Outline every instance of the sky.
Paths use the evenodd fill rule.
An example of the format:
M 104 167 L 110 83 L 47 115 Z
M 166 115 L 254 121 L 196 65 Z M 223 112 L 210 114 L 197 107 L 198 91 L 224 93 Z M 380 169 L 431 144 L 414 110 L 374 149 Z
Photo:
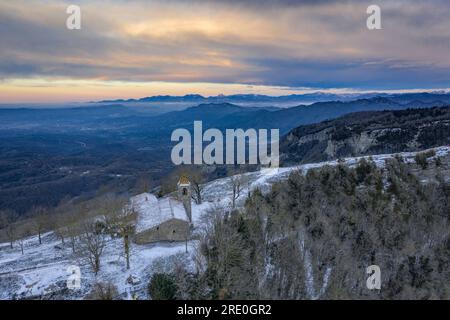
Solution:
M 0 0 L 0 103 L 62 102 L 87 101 L 120 98 L 135 98 L 162 94 L 180 95 L 195 93 L 206 95 L 249 93 L 277 95 L 318 91 L 341 92 L 433 90 L 450 88 L 450 1 L 446 0 L 316 0 L 247 0 L 163 0 L 159 1 L 125 0 L 56 1 L 52 0 Z M 372 3 L 381 7 L 382 30 L 368 30 L 366 9 Z M 73 3 L 81 7 L 81 30 L 66 29 L 67 7 Z

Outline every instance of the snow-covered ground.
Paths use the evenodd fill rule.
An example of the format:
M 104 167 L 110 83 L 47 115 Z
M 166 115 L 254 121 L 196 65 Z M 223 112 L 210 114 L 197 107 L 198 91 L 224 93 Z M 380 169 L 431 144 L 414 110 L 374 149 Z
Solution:
M 187 243 L 181 242 L 140 245 L 132 244 L 131 251 L 131 269 L 127 270 L 124 256 L 122 239 L 118 238 L 108 240 L 102 259 L 101 269 L 98 275 L 94 275 L 86 260 L 73 253 L 69 244 L 63 245 L 54 233 L 50 232 L 43 235 L 43 242 L 40 246 L 36 235 L 25 240 L 23 256 L 18 243 L 11 249 L 7 243 L 0 244 L 0 299 L 6 299 L 36 297 L 46 293 L 50 298 L 52 293 L 56 293 L 55 298 L 74 299 L 81 299 L 89 292 L 95 282 L 113 282 L 117 287 L 121 298 L 130 298 L 133 294 L 140 298 L 146 298 L 146 287 L 149 279 L 154 272 L 170 271 L 177 262 L 183 264 L 189 269 L 194 269 L 193 257 L 198 241 L 193 239 Z M 200 205 L 192 204 L 192 213 L 195 232 L 201 228 L 204 218 L 212 207 L 218 206 L 226 208 L 231 206 L 232 192 L 232 186 L 228 177 L 207 183 L 204 187 L 204 202 Z M 287 178 L 291 172 L 298 170 L 305 172 L 312 168 L 316 168 L 326 165 L 338 165 L 337 160 L 319 163 L 302 165 L 288 168 L 268 169 L 244 174 L 246 182 L 236 205 L 241 206 L 250 190 L 257 188 L 268 190 L 274 181 Z M 69 276 L 68 267 L 79 266 L 81 273 L 81 290 L 70 290 L 65 287 Z M 378 166 L 383 166 L 386 159 L 393 158 L 393 154 L 370 156 Z M 450 146 L 434 148 L 437 156 L 448 156 L 450 152 Z M 342 159 L 347 165 L 354 166 L 363 157 Z M 399 153 L 408 162 L 414 161 L 415 153 Z
M 27 239 L 27 243 L 23 256 L 17 244 L 12 250 L 7 246 L 2 246 L 0 253 L 0 299 L 6 299 L 32 297 L 59 291 L 65 287 L 70 274 L 68 270 L 69 266 L 78 266 L 81 271 L 81 290 L 64 290 L 64 298 L 82 298 L 90 289 L 93 283 L 98 281 L 114 283 L 118 288 L 119 293 L 125 298 L 134 292 L 141 297 L 145 294 L 145 287 L 152 272 L 152 264 L 167 257 L 177 257 L 180 263 L 185 263 L 190 268 L 189 252 L 193 252 L 195 243 L 191 241 L 187 247 L 188 253 L 186 254 L 186 243 L 164 243 L 145 245 L 131 245 L 131 269 L 127 270 L 124 256 L 122 239 L 113 239 L 108 241 L 103 255 L 99 274 L 95 276 L 87 262 L 84 258 L 73 254 L 69 245 L 63 246 L 53 233 L 47 233 L 43 238 L 43 242 L 40 246 L 36 236 Z M 133 283 L 129 283 L 130 276 L 134 276 Z

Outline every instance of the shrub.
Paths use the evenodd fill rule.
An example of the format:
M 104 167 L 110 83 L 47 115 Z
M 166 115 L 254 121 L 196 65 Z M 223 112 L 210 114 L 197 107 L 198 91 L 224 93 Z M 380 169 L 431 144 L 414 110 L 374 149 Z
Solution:
M 441 157 L 437 157 L 435 161 L 436 166 L 441 166 L 442 164 L 442 162 Z
M 88 300 L 112 300 L 116 299 L 118 295 L 118 291 L 116 286 L 114 284 L 110 283 L 104 283 L 100 282 L 95 284 L 93 288 L 86 298 Z
M 435 156 L 436 154 L 435 150 L 433 149 L 426 151 L 425 154 L 427 158 L 430 158 Z
M 422 153 L 417 153 L 415 157 L 415 161 L 422 169 L 426 169 L 428 165 L 427 156 L 425 153 L 421 152 Z
M 177 286 L 173 276 L 168 274 L 160 273 L 155 273 L 151 279 L 148 286 L 148 293 L 151 299 L 156 300 L 174 300 L 176 296 L 177 290 Z
M 362 158 L 359 162 L 356 168 L 356 172 L 358 181 L 359 183 L 365 181 L 366 179 L 371 173 L 373 169 L 372 163 L 367 161 L 365 158 Z

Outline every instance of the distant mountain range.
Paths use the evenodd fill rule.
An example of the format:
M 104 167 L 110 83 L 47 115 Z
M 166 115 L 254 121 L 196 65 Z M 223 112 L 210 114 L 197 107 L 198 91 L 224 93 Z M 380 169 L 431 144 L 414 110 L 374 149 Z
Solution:
M 202 120 L 205 127 L 213 127 L 221 129 L 232 128 L 279 128 L 281 134 L 285 134 L 297 126 L 315 123 L 336 118 L 346 114 L 361 111 L 401 110 L 412 108 L 424 108 L 450 105 L 450 94 L 438 93 L 422 93 L 418 94 L 405 94 L 359 99 L 348 101 L 336 101 L 318 102 L 311 104 L 302 104 L 288 108 L 284 108 L 269 106 L 244 106 L 227 102 L 217 103 L 204 103 L 173 111 L 169 108 L 164 112 L 160 109 L 154 113 L 153 106 L 137 106 L 124 103 L 114 103 L 94 105 L 85 107 L 58 109 L 0 109 L 0 125 L 5 129 L 39 129 L 64 131 L 81 129 L 95 131 L 101 130 L 105 131 L 120 130 L 125 134 L 138 131 L 142 134 L 150 132 L 160 135 L 176 128 L 191 128 L 195 120 Z M 189 95 L 193 99 L 198 95 Z
M 146 97 L 138 99 L 128 99 L 106 100 L 95 102 L 98 103 L 153 103 L 157 102 L 166 103 L 191 103 L 195 104 L 206 103 L 242 103 L 246 104 L 251 103 L 272 103 L 276 104 L 295 103 L 308 103 L 331 101 L 347 101 L 361 99 L 368 99 L 376 97 L 385 97 L 400 103 L 405 103 L 408 101 L 419 100 L 425 102 L 431 102 L 434 100 L 450 101 L 450 94 L 442 91 L 434 92 L 412 93 L 397 93 L 393 94 L 376 92 L 368 93 L 361 93 L 338 94 L 319 92 L 304 94 L 294 94 L 282 96 L 273 96 L 253 94 L 220 95 L 207 97 L 197 94 L 190 94 L 182 96 L 161 95 Z
M 440 108 L 434 108 L 352 113 L 336 119 L 315 124 L 297 127 L 284 137 L 281 143 L 281 159 L 284 165 L 325 161 L 342 157 L 346 157 L 416 151 L 439 146 L 450 145 L 450 106 Z
M 196 120 L 203 120 L 207 127 L 228 128 L 279 128 L 281 134 L 286 134 L 292 129 L 300 125 L 316 123 L 326 120 L 333 119 L 349 113 L 361 111 L 402 110 L 407 109 L 437 107 L 450 105 L 450 96 L 445 95 L 443 99 L 435 96 L 429 98 L 425 95 L 423 101 L 417 99 L 417 96 L 411 96 L 409 99 L 405 97 L 398 97 L 390 98 L 378 97 L 367 99 L 360 99 L 352 101 L 341 101 L 319 102 L 309 105 L 301 105 L 289 108 L 255 108 L 243 107 L 228 103 L 214 104 L 203 104 L 180 111 L 176 111 L 154 117 L 153 122 L 157 119 L 157 123 L 162 126 L 179 125 L 183 123 L 189 126 Z
M 334 100 L 339 100 L 345 98 L 347 96 L 319 92 L 315 93 L 299 95 L 295 94 L 283 96 L 272 96 L 253 94 L 220 95 L 207 97 L 196 94 L 190 94 L 182 96 L 178 96 L 162 95 L 146 97 L 138 99 L 125 99 L 99 101 L 99 103 L 125 103 L 148 102 L 181 102 L 204 103 L 226 103 L 224 102 L 235 103 L 262 102 L 298 102 L 296 101 L 312 102 Z M 355 97 L 355 95 L 347 95 L 348 98 Z

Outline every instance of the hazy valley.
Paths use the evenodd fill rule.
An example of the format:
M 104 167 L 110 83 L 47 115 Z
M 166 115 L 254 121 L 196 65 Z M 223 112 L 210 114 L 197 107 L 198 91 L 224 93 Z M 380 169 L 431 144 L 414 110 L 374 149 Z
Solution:
M 397 95 L 349 101 L 317 102 L 313 104 L 287 108 L 269 106 L 275 99 L 269 101 L 264 107 L 244 107 L 227 103 L 195 105 L 179 111 L 171 111 L 156 115 L 146 106 L 127 106 L 128 103 L 64 109 L 0 109 L 0 132 L 2 136 L 0 143 L 0 203 L 2 208 L 13 208 L 24 215 L 33 205 L 55 206 L 65 197 L 85 196 L 93 197 L 100 187 L 116 192 L 129 192 L 136 184 L 141 176 L 149 177 L 155 187 L 159 185 L 160 179 L 173 170 L 170 160 L 170 151 L 174 144 L 170 140 L 171 132 L 178 128 L 192 129 L 195 120 L 202 120 L 205 128 L 217 128 L 221 130 L 228 128 L 279 128 L 282 135 L 299 126 L 331 119 L 356 111 L 397 110 L 445 105 L 450 99 L 450 94 L 424 94 Z M 290 151 L 292 143 L 285 143 L 284 147 L 293 156 L 284 156 L 285 159 L 301 160 L 296 153 L 302 153 L 305 146 L 310 154 L 315 150 L 321 152 L 327 136 L 311 142 L 314 146 L 303 144 Z M 338 145 L 329 157 L 357 155 L 361 153 Z M 386 150 L 394 152 L 420 149 L 400 145 Z M 303 162 L 323 160 L 327 157 L 317 156 L 307 156 Z M 379 153 L 383 148 L 378 148 L 360 154 Z M 211 177 L 223 176 L 222 170 L 216 171 Z M 294 136 L 305 128 L 295 130 L 287 136 Z M 258 97 L 252 97 L 251 102 L 257 101 Z M 431 146 L 425 143 L 422 147 Z M 301 139 L 309 139 L 307 135 Z

